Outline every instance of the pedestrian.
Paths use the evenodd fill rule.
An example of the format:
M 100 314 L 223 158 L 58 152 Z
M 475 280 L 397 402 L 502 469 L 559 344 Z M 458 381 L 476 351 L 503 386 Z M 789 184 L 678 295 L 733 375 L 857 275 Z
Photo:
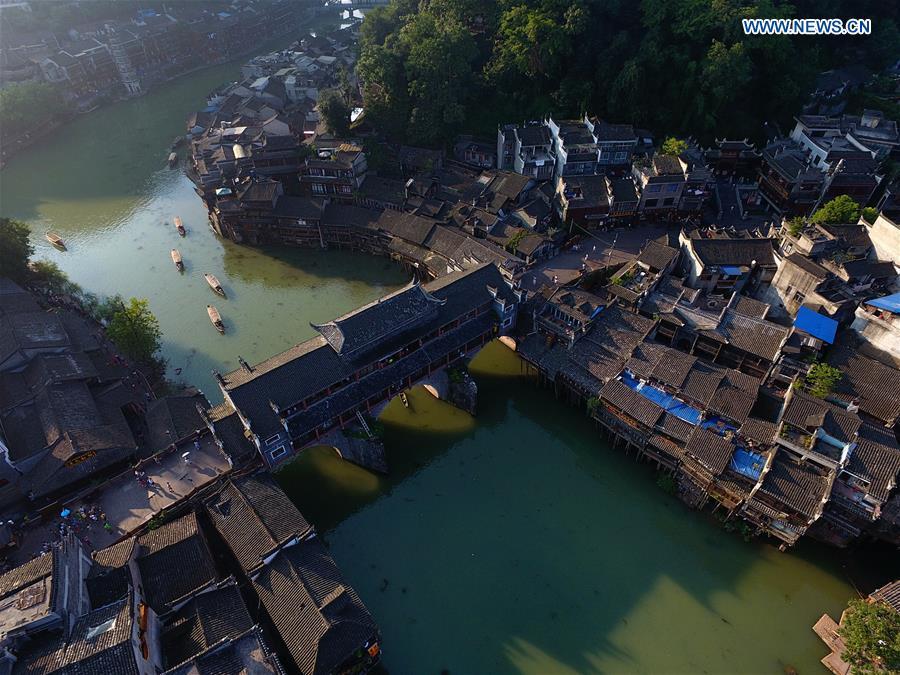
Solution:
M 174 494 L 174 489 L 172 485 L 171 486 L 171 482 L 167 481 L 166 486 L 168 491 L 173 492 Z
M 200 443 L 199 439 L 195 439 L 193 443 L 194 447 L 195 450 L 199 452 L 200 450 Z
M 186 465 L 191 465 L 190 454 L 190 452 L 184 452 L 182 456 L 183 460 Z

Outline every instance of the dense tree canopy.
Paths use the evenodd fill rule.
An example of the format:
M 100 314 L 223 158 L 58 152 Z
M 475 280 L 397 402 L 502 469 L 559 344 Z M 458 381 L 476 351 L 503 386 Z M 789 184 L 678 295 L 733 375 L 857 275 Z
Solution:
M 813 214 L 811 219 L 813 223 L 824 224 L 839 224 L 854 223 L 858 222 L 860 214 L 859 204 L 847 195 L 841 195 L 826 203 Z
M 326 126 L 331 133 L 341 136 L 348 133 L 350 125 L 350 110 L 345 100 L 339 92 L 335 90 L 329 90 L 321 93 L 318 103 L 319 111 Z
M 0 276 L 6 276 L 17 282 L 23 282 L 28 275 L 28 261 L 34 250 L 29 240 L 30 230 L 28 226 L 21 222 L 7 218 L 0 218 Z
M 27 82 L 18 84 L 12 84 L 0 89 L 0 124 L 7 139 L 16 137 L 22 134 L 37 129 L 62 111 L 63 103 L 58 93 L 50 84 L 42 82 Z
M 108 316 L 107 335 L 122 352 L 131 358 L 141 362 L 148 363 L 152 361 L 155 353 L 160 349 L 161 333 L 158 321 L 149 308 L 149 302 L 145 299 L 131 298 L 126 304 L 119 295 L 108 300 L 100 313 Z
M 855 675 L 862 674 L 876 675 L 900 672 L 900 613 L 881 602 L 868 602 L 864 600 L 852 600 L 841 624 L 840 633 L 846 647 L 841 657 L 852 666 L 852 671 Z
M 587 111 L 615 121 L 632 122 L 660 134 L 692 135 L 708 141 L 717 136 L 761 138 L 765 121 L 787 124 L 806 99 L 817 71 L 862 58 L 871 68 L 882 67 L 896 57 L 897 5 L 873 0 L 777 3 L 773 0 L 612 0 L 392 0 L 390 5 L 369 12 L 361 28 L 359 74 L 363 82 L 367 116 L 385 133 L 415 142 L 436 144 L 447 141 L 452 133 L 463 128 L 491 135 L 499 122 L 518 121 L 551 113 L 560 116 L 575 116 Z M 874 35 L 866 37 L 744 36 L 741 24 L 742 17 L 872 17 Z

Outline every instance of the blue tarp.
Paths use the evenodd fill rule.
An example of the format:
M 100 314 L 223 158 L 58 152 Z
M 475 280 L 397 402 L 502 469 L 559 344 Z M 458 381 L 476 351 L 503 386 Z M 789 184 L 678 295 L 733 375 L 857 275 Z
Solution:
M 744 273 L 741 268 L 737 266 L 730 266 L 726 265 L 721 267 L 721 271 L 722 270 L 724 274 L 731 276 L 740 276 Z
M 626 371 L 622 373 L 622 382 L 635 391 L 660 406 L 667 412 L 695 426 L 699 425 L 703 428 L 721 434 L 727 430 L 735 430 L 736 428 L 718 417 L 711 417 L 701 422 L 701 411 L 677 399 L 673 396 L 649 384 L 642 385 L 630 372 Z
M 759 477 L 764 466 L 765 462 L 764 458 L 760 455 L 738 447 L 733 454 L 730 463 L 730 468 L 739 474 L 756 481 Z
M 801 307 L 798 312 L 793 325 L 798 329 L 829 344 L 833 344 L 838 326 L 838 322 L 833 319 L 822 315 L 806 307 Z
M 875 299 L 865 301 L 865 304 L 871 305 L 883 309 L 887 310 L 893 313 L 900 313 L 900 293 L 896 293 L 894 294 Z

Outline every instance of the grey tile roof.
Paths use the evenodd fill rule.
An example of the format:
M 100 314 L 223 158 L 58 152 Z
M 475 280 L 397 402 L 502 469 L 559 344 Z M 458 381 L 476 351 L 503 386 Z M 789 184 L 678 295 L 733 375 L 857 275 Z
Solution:
M 205 507 L 213 523 L 233 552 L 244 570 L 250 572 L 263 564 L 263 558 L 282 545 L 295 538 L 305 538 L 312 530 L 311 526 L 269 474 L 257 473 L 228 482 L 220 491 L 205 501 Z
M 877 589 L 871 593 L 871 597 L 887 604 L 896 611 L 900 613 L 900 579 L 887 584 Z
M 198 404 L 202 409 L 208 408 L 208 402 L 203 395 L 198 393 L 194 395 L 184 395 L 166 396 L 149 404 L 146 415 L 148 430 L 148 442 L 152 450 L 160 451 L 202 429 L 207 428 L 197 408 Z
M 718 475 L 728 466 L 734 450 L 733 444 L 728 440 L 717 434 L 700 427 L 696 427 L 684 447 L 685 452 L 691 455 L 701 462 L 714 475 Z
M 756 396 L 734 387 L 722 386 L 717 391 L 708 404 L 709 410 L 739 423 L 744 423 L 756 401 Z
M 692 239 L 691 243 L 695 254 L 704 266 L 720 266 L 724 265 L 745 266 L 750 266 L 753 261 L 760 265 L 774 265 L 774 251 L 771 239 L 727 239 L 709 238 L 707 239 Z
M 770 470 L 766 475 L 759 490 L 787 507 L 796 511 L 809 518 L 815 515 L 828 489 L 828 479 L 808 463 L 799 463 L 784 457 L 780 451 L 776 456 Z
M 49 552 L 37 557 L 0 575 L 0 598 L 4 598 L 39 580 L 52 574 L 53 568 L 53 554 Z
M 786 261 L 803 270 L 820 280 L 825 280 L 828 276 L 828 270 L 805 256 L 798 253 L 793 253 L 786 258 Z
M 135 545 L 135 538 L 129 538 L 107 548 L 96 551 L 92 554 L 93 563 L 88 577 L 85 581 L 92 607 L 100 607 L 114 602 L 126 596 L 130 587 L 131 575 L 127 565 Z
M 774 440 L 777 428 L 774 423 L 751 417 L 745 420 L 739 430 L 739 434 L 753 441 L 762 445 L 770 445 Z
M 147 602 L 159 615 L 168 612 L 174 602 L 213 583 L 217 576 L 212 557 L 205 539 L 198 525 L 196 514 L 192 513 L 165 524 L 138 537 L 139 552 L 137 562 Z
M 167 621 L 161 632 L 160 638 L 165 668 L 172 668 L 199 655 L 210 647 L 224 640 L 234 640 L 251 630 L 255 624 L 249 614 L 236 584 L 230 583 L 220 588 L 197 595 L 177 611 Z
M 832 349 L 826 362 L 842 371 L 843 377 L 837 385 L 835 394 L 848 401 L 858 398 L 861 411 L 886 423 L 896 421 L 900 414 L 900 371 L 868 357 L 847 346 L 840 346 Z
M 858 416 L 834 405 L 812 396 L 802 391 L 794 391 L 791 399 L 784 411 L 782 420 L 795 426 L 809 430 L 821 426 L 828 434 L 845 443 L 853 440 L 860 428 L 861 422 Z
M 669 413 L 664 413 L 662 420 L 656 427 L 664 433 L 679 441 L 685 442 L 689 439 L 695 428 L 694 426 L 678 417 Z
M 384 339 L 412 330 L 424 324 L 433 318 L 442 302 L 427 293 L 420 284 L 414 284 L 390 295 L 386 296 L 330 322 L 313 326 L 328 342 L 338 354 L 351 356 L 364 350 Z
M 648 427 L 654 427 L 660 419 L 664 411 L 660 406 L 634 391 L 619 380 L 611 379 L 603 387 L 600 391 L 600 397 L 639 422 Z
M 130 640 L 133 624 L 130 596 L 118 602 L 96 610 L 79 618 L 74 625 L 69 638 L 51 638 L 39 642 L 23 653 L 14 668 L 14 672 L 31 675 L 138 675 L 139 671 L 135 658 L 135 650 Z
M 651 240 L 641 251 L 637 258 L 638 262 L 646 263 L 653 271 L 660 271 L 666 268 L 679 253 L 677 249 L 665 245 L 653 240 Z
M 412 214 L 386 209 L 379 217 L 376 223 L 376 227 L 402 239 L 422 246 L 437 225 L 437 221 Z
M 753 318 L 764 319 L 768 313 L 770 306 L 766 303 L 750 298 L 746 296 L 740 295 L 734 304 L 733 309 L 736 313 Z
M 283 550 L 254 578 L 253 585 L 265 610 L 285 644 L 299 672 L 305 675 L 331 674 L 369 640 L 377 637 L 378 629 L 373 619 L 354 590 L 345 584 L 336 565 L 319 539 L 315 538 L 307 540 Z
M 235 405 L 250 422 L 254 433 L 264 437 L 283 430 L 281 422 L 270 406 L 271 400 L 284 409 L 346 379 L 358 368 L 355 364 L 336 352 L 323 336 L 318 336 L 269 359 L 248 370 L 242 368 L 225 375 L 226 388 Z M 516 300 L 512 291 L 503 279 L 497 267 L 491 264 L 484 264 L 465 271 L 448 274 L 424 285 L 424 291 L 441 302 L 432 320 L 418 328 L 423 332 L 428 332 L 448 323 L 493 300 L 490 288 L 496 290 L 498 298 L 508 302 Z
M 768 321 L 746 317 L 730 309 L 725 311 L 724 315 L 717 328 L 717 332 L 725 337 L 729 344 L 751 354 L 771 361 L 775 361 L 789 332 L 788 328 L 779 325 Z
M 865 423 L 861 428 L 857 446 L 852 452 L 846 468 L 849 472 L 870 482 L 868 492 L 873 498 L 883 501 L 887 499 L 891 490 L 897 485 L 897 478 L 900 471 L 900 450 L 893 430 Z

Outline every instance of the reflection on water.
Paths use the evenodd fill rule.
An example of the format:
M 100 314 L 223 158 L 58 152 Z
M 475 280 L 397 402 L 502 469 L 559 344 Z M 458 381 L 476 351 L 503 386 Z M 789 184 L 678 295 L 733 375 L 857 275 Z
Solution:
M 787 555 L 764 543 L 747 543 L 655 488 L 652 471 L 612 450 L 579 412 L 563 405 L 521 373 L 518 357 L 499 343 L 491 343 L 470 366 L 479 384 L 479 413 L 476 421 L 417 388 L 407 410 L 396 398 L 384 413 L 390 477 L 375 477 L 323 450 L 300 458 L 277 477 L 325 536 L 342 570 L 370 608 L 384 631 L 386 668 L 392 673 L 450 673 L 753 672 L 821 672 L 822 645 L 809 628 L 823 611 L 838 612 L 853 592 L 820 549 L 807 543 Z

